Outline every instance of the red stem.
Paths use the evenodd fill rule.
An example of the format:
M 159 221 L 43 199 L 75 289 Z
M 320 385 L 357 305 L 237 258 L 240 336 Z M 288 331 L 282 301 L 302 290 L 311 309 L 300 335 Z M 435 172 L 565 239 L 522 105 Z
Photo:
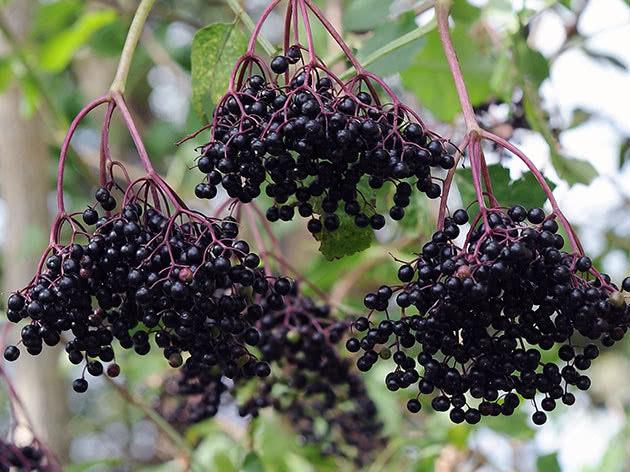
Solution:
M 488 167 L 486 163 L 485 156 L 482 148 L 480 152 L 481 162 L 481 170 L 486 190 L 487 195 L 489 199 L 491 207 L 495 208 L 500 206 L 499 202 L 498 202 L 493 193 L 491 184 L 491 180 L 489 174 Z
M 79 112 L 70 125 L 63 142 L 60 153 L 57 178 L 57 204 L 59 213 L 65 214 L 65 208 L 63 200 L 63 184 L 65 164 L 66 159 L 71 140 L 81 120 L 91 111 L 102 104 L 111 101 L 109 94 L 96 99 L 89 103 Z
M 187 210 L 187 207 L 181 199 L 157 173 L 154 169 L 151 162 L 139 132 L 132 117 L 129 109 L 122 95 L 118 92 L 112 92 L 112 97 L 120 110 L 121 114 L 136 148 L 141 161 L 148 175 L 169 198 L 175 207 L 175 212 Z
M 341 36 L 327 19 L 321 10 L 310 0 L 300 0 L 305 3 L 341 48 L 348 59 L 354 67 L 357 74 L 365 72 L 363 68 L 353 54 Z
M 450 36 L 448 23 L 449 9 L 451 7 L 443 2 L 438 1 L 435 7 L 439 35 L 450 70 L 455 83 L 456 88 L 468 131 L 478 130 L 479 128 L 469 96 L 458 59 Z
M 116 105 L 114 101 L 111 101 L 108 106 L 101 135 L 101 150 L 99 166 L 100 168 L 100 181 L 101 187 L 105 186 L 107 182 L 107 167 L 106 163 L 112 161 L 109 149 L 109 129 L 114 109 Z
M 308 12 L 305 5 L 305 0 L 299 0 L 299 7 L 301 11 L 302 18 L 305 29 L 305 33 L 307 38 L 307 42 L 309 51 L 309 64 L 312 65 L 316 64 L 316 58 L 313 39 L 311 30 L 310 21 L 308 17 Z
M 472 177 L 475 190 L 475 195 L 480 207 L 480 214 L 482 215 L 486 230 L 487 232 L 489 228 L 487 218 L 487 209 L 483 192 L 483 187 L 481 179 L 481 145 L 479 135 L 475 132 L 471 132 L 471 139 L 469 151 L 469 161 L 470 159 Z
M 584 252 L 576 233 L 563 214 L 559 207 L 551 189 L 541 173 L 526 155 L 515 146 L 506 140 L 487 131 L 482 130 L 480 133 L 483 138 L 492 141 L 511 152 L 524 162 L 534 176 L 549 200 L 554 213 L 560 221 L 562 225 L 565 229 L 569 238 L 573 251 L 583 256 Z
M 455 174 L 460 160 L 469 144 L 470 136 L 466 134 L 466 136 L 458 148 L 456 153 L 454 166 L 450 169 L 445 179 L 444 179 L 438 217 L 438 230 L 444 230 L 444 221 L 447 209 L 448 197 L 452 183 Z
M 250 55 L 254 54 L 256 42 L 257 38 L 264 23 L 266 19 L 271 12 L 278 4 L 281 0 L 274 0 L 264 11 L 259 19 L 256 24 L 249 42 L 246 55 Z

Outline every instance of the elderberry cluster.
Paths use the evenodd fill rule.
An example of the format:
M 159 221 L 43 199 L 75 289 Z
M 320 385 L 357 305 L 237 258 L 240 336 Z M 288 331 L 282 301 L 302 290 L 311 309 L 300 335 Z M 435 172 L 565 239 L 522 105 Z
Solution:
M 54 470 L 45 454 L 34 444 L 21 447 L 6 441 L 0 439 L 0 471 L 5 472 L 12 470 L 16 470 L 22 472 L 46 472 Z
M 44 343 L 52 347 L 59 343 L 64 332 L 74 337 L 65 344 L 69 360 L 74 364 L 86 363 L 86 371 L 93 376 L 104 374 L 104 364 L 115 360 L 114 339 L 125 349 L 133 349 L 139 355 L 145 355 L 151 350 L 151 337 L 173 368 L 182 367 L 183 355 L 187 354 L 185 370 L 208 368 L 215 374 L 227 377 L 252 376 L 267 377 L 270 372 L 269 365 L 250 354 L 248 348 L 257 344 L 260 336 L 254 326 L 264 314 L 262 303 L 275 309 L 284 308 L 283 296 L 290 290 L 290 280 L 281 277 L 272 285 L 259 267 L 260 260 L 245 241 L 237 239 L 239 228 L 234 218 L 211 219 L 188 210 L 166 215 L 139 197 L 142 193 L 127 190 L 119 212 L 110 213 L 118 204 L 108 188 L 100 188 L 95 196 L 107 213 L 100 217 L 93 207 L 82 213 L 83 223 L 92 230 L 78 229 L 78 218 L 67 217 L 76 228 L 69 245 L 52 247 L 45 260 L 45 267 L 26 288 L 8 298 L 8 317 L 10 321 L 31 320 L 21 331 L 21 342 L 32 355 L 40 354 Z M 6 360 L 16 360 L 20 353 L 18 346 L 8 346 L 4 353 Z M 83 375 L 73 383 L 74 391 L 83 392 L 89 387 Z M 121 372 L 117 363 L 110 363 L 106 373 L 113 378 Z M 75 242 L 81 235 L 86 239 L 84 245 Z M 153 187 L 145 182 L 148 195 Z
M 272 365 L 272 376 L 259 382 L 254 392 L 239 408 L 239 414 L 257 416 L 261 408 L 270 407 L 287 416 L 304 443 L 317 444 L 323 454 L 346 457 L 362 463 L 370 457 L 365 451 L 376 451 L 385 443 L 381 434 L 382 424 L 378 419 L 375 405 L 368 396 L 361 377 L 352 371 L 349 360 L 341 358 L 335 346 L 342 338 L 347 326 L 331 317 L 329 306 L 315 304 L 310 298 L 299 296 L 296 283 L 292 283 L 290 292 L 284 298 L 284 308 L 278 309 L 261 300 L 264 313 L 257 325 L 260 332 L 260 340 L 257 345 L 262 359 Z M 216 415 L 223 393 L 229 391 L 233 396 L 238 394 L 247 379 L 234 378 L 231 387 L 207 370 L 182 369 L 174 392 L 184 396 L 185 400 L 168 418 L 177 423 L 195 422 Z
M 398 268 L 399 286 L 384 286 L 366 296 L 364 302 L 371 314 L 354 322 L 355 337 L 348 339 L 347 349 L 352 352 L 364 351 L 357 363 L 359 370 L 367 371 L 381 358 L 393 357 L 396 368 L 386 376 L 386 386 L 393 391 L 417 385 L 418 394 L 406 404 L 411 413 L 421 410 L 420 396 L 435 393 L 430 404 L 437 411 L 449 411 L 452 422 L 477 424 L 483 416 L 512 415 L 522 398 L 533 401 L 537 408 L 532 418 L 536 425 L 546 422 L 546 412 L 554 410 L 558 400 L 569 406 L 576 401 L 568 386 L 587 391 L 592 381 L 584 373 L 599 354 L 595 340 L 607 347 L 622 339 L 630 325 L 630 311 L 622 295 L 606 275 L 596 273 L 588 257 L 564 251 L 564 240 L 553 215 L 546 216 L 539 207 L 528 210 L 515 205 L 507 211 L 493 209 L 469 232 L 463 249 L 453 242 L 460 235 L 460 226 L 468 222 L 468 215 L 463 209 L 446 218 L 443 230 L 435 232 L 415 260 Z M 556 348 L 562 365 L 542 361 L 541 352 Z M 394 296 L 402 315 L 396 320 L 390 318 L 390 299 Z M 385 312 L 388 319 L 370 322 L 375 312 Z M 541 412 L 534 397 L 542 393 Z M 415 359 L 410 349 L 419 347 Z M 630 289 L 630 277 L 622 287 Z
M 339 211 L 354 218 L 355 226 L 381 229 L 385 223 L 385 217 L 377 212 L 361 190 L 361 184 L 376 189 L 388 182 L 395 185 L 394 203 L 389 214 L 395 220 L 403 219 L 413 186 L 431 198 L 440 197 L 441 187 L 431 178 L 431 168 L 451 169 L 455 161 L 439 136 L 425 128 L 422 123 L 412 121 L 412 113 L 401 104 L 381 105 L 373 83 L 366 78 L 365 91 L 356 79 L 345 84 L 330 74 L 324 66 L 303 65 L 301 47 L 292 45 L 282 56 L 275 57 L 268 68 L 259 64 L 260 74 L 253 74 L 250 61 L 241 62 L 241 75 L 248 71 L 240 86 L 225 95 L 215 110 L 211 141 L 202 148 L 196 167 L 207 176 L 196 188 L 196 195 L 201 198 L 213 198 L 217 192 L 217 185 L 221 184 L 230 196 L 248 203 L 260 195 L 264 184 L 264 192 L 275 201 L 265 214 L 269 221 L 291 221 L 296 213 L 309 219 L 308 228 L 311 233 L 336 230 L 340 226 Z M 286 75 L 288 79 L 283 86 L 277 81 Z M 291 64 L 297 64 L 293 71 L 288 71 Z

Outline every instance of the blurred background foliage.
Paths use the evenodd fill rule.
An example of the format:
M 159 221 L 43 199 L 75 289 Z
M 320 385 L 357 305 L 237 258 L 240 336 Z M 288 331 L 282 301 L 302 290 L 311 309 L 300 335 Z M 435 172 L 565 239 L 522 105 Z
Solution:
M 629 76 L 630 2 L 620 0 L 456 0 L 452 13 L 453 38 L 470 94 L 483 126 L 519 144 L 545 172 L 571 221 L 575 223 L 597 265 L 618 280 L 627 273 L 630 250 L 630 164 Z M 67 407 L 66 442 L 57 446 L 68 471 L 183 471 L 183 457 L 191 455 L 191 470 L 264 472 L 354 470 L 303 445 L 281 417 L 268 413 L 253 421 L 241 420 L 229 398 L 217 418 L 182 431 L 165 431 L 152 409 L 159 404 L 161 383 L 169 372 L 158 351 L 120 359 L 124 376 L 122 389 L 96 378 L 87 394 L 75 394 L 69 387 L 78 370 L 61 356 L 55 364 L 64 389 L 45 401 Z M 444 415 L 426 409 L 414 416 L 405 413 L 406 394 L 387 392 L 383 382 L 385 366 L 365 375 L 390 437 L 389 445 L 365 471 L 625 471 L 630 470 L 630 347 L 623 343 L 602 355 L 593 366 L 593 388 L 570 409 L 558 408 L 543 428 L 532 426 L 527 411 L 510 418 L 486 419 L 478 426 L 452 425 Z M 66 127 L 84 103 L 108 89 L 137 0 L 1 0 L 0 94 L 15 94 L 17 107 L 0 104 L 0 117 L 15 123 L 17 134 L 36 119 L 42 123 L 27 139 L 40 141 L 47 151 L 41 182 L 53 202 L 57 157 Z M 226 78 L 216 77 L 212 85 L 191 73 L 191 44 L 197 31 L 212 23 L 235 21 L 228 2 L 203 0 L 157 0 L 132 64 L 126 97 L 138 121 L 151 157 L 172 186 L 197 206 L 192 190 L 199 176 L 189 171 L 203 138 L 176 147 L 174 143 L 202 126 L 212 107 L 212 89 L 220 94 Z M 370 62 L 368 69 L 387 78 L 388 83 L 437 130 L 457 143 L 464 131 L 457 98 L 436 30 L 431 30 L 432 2 L 407 0 L 318 0 L 319 5 L 342 32 L 360 60 Z M 321 256 L 301 220 L 274 226 L 284 252 L 300 273 L 326 293 L 330 302 L 360 314 L 363 294 L 396 277 L 395 258 L 409 260 L 432 230 L 437 205 L 418 197 L 401 223 L 389 222 L 368 250 L 331 261 Z M 83 209 L 98 180 L 99 115 L 95 114 L 79 130 L 70 155 L 65 184 L 66 200 L 74 210 Z M 501 202 L 541 206 L 545 200 L 533 180 L 516 161 L 488 150 L 495 190 Z M 25 233 L 12 233 L 13 207 L 5 193 L 0 203 L 0 243 L 7 247 L 12 238 L 19 238 L 26 254 L 4 252 L 0 267 L 3 273 L 45 248 L 46 226 L 28 225 Z M 32 156 L 3 142 L 0 158 L 16 166 L 0 175 L 0 190 L 24 167 L 35 165 Z M 113 126 L 112 154 L 136 173 L 138 164 L 129 137 Z M 318 52 L 340 74 L 348 67 L 320 28 L 314 31 Z M 459 170 L 450 208 L 471 200 L 470 171 Z M 280 44 L 281 17 L 274 14 L 262 34 L 274 44 Z M 35 364 L 21 369 L 21 361 L 7 368 L 12 376 L 42 377 Z M 250 0 L 239 2 L 255 21 L 268 1 Z M 7 397 L 3 390 L 0 424 L 6 432 L 11 423 Z M 56 435 L 44 417 L 36 426 L 44 438 Z M 33 188 L 24 187 L 16 198 L 32 199 Z M 241 36 L 249 37 L 249 30 L 240 22 Z M 227 54 L 220 64 L 237 58 Z M 418 27 L 431 31 L 420 37 Z M 28 20 L 16 23 L 17 14 Z M 17 287 L 4 286 L 5 293 Z

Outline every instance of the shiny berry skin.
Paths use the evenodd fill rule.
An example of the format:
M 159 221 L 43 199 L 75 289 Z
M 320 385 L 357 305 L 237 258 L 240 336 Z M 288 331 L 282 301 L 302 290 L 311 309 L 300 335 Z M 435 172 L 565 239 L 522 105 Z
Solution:
M 407 408 L 409 412 L 414 413 L 418 413 L 421 409 L 421 403 L 416 399 L 409 399 L 407 403 Z
M 285 56 L 277 56 L 272 59 L 270 66 L 273 72 L 277 74 L 282 74 L 288 70 L 289 62 Z
M 78 393 L 84 393 L 88 388 L 88 382 L 84 379 L 80 378 L 73 381 L 73 390 Z
M 12 362 L 18 359 L 20 355 L 20 351 L 16 346 L 10 345 L 8 346 L 7 346 L 4 352 L 4 358 L 8 361 Z

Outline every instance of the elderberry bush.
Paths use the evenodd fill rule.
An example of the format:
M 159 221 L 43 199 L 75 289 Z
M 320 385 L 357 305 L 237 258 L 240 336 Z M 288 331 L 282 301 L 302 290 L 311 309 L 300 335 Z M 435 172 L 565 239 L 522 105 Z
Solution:
M 288 292 L 283 295 L 284 307 L 277 308 L 261 300 L 264 313 L 257 325 L 260 335 L 257 345 L 261 359 L 271 364 L 271 376 L 258 380 L 253 394 L 240 405 L 239 412 L 242 416 L 257 416 L 262 408 L 270 407 L 288 417 L 290 423 L 298 432 L 303 442 L 316 444 L 324 455 L 334 454 L 363 464 L 386 443 L 381 433 L 382 423 L 378 420 L 376 407 L 368 395 L 361 376 L 353 372 L 350 361 L 341 357 L 336 347 L 348 326 L 332 318 L 329 306 L 316 304 L 309 298 L 299 295 L 297 284 L 291 283 Z M 185 366 L 176 382 L 177 387 L 169 393 L 179 394 L 185 400 L 167 417 L 177 424 L 196 422 L 215 415 L 220 405 L 222 394 L 229 391 L 232 396 L 238 397 L 246 383 L 244 378 L 233 378 L 230 386 L 217 375 L 213 375 L 206 369 L 190 369 Z
M 172 367 L 177 368 L 187 359 L 184 370 L 194 365 L 212 368 L 214 373 L 228 378 L 269 375 L 269 365 L 250 354 L 249 348 L 257 343 L 259 335 L 253 326 L 264 314 L 262 302 L 276 309 L 283 308 L 282 289 L 291 282 L 270 284 L 262 270 L 258 268 L 260 260 L 245 241 L 238 239 L 239 227 L 234 218 L 212 219 L 183 208 L 171 214 L 167 204 L 151 204 L 143 196 L 161 190 L 149 179 L 141 179 L 139 186 L 127 189 L 119 207 L 110 188 L 100 188 L 95 197 L 106 214 L 99 217 L 96 207 L 85 210 L 82 215 L 84 228 L 76 215 L 68 216 L 66 221 L 74 227 L 70 244 L 53 244 L 42 262 L 42 268 L 27 287 L 11 295 L 8 300 L 8 319 L 16 323 L 24 319 L 31 321 L 21 330 L 21 342 L 30 355 L 41 353 L 44 344 L 54 346 L 67 336 L 66 351 L 72 364 L 85 364 L 87 372 L 94 377 L 107 373 L 112 378 L 121 372 L 115 360 L 114 340 L 124 349 L 133 349 L 137 355 L 145 355 L 150 351 L 152 338 Z M 17 346 L 7 346 L 4 356 L 12 362 L 21 354 Z M 88 381 L 83 376 L 74 381 L 73 388 L 79 393 L 88 389 Z M 82 236 L 84 244 L 76 242 Z M 110 363 L 106 370 L 103 363 Z
M 263 192 L 274 201 L 265 214 L 269 221 L 291 221 L 296 214 L 309 219 L 308 230 L 314 234 L 336 230 L 340 225 L 338 210 L 354 218 L 355 226 L 381 229 L 385 223 L 384 215 L 378 213 L 361 190 L 361 182 L 376 190 L 389 183 L 397 188 L 389 214 L 395 221 L 403 218 L 413 187 L 432 198 L 440 197 L 441 187 L 432 180 L 432 169 L 451 169 L 455 162 L 445 141 L 414 118 L 415 114 L 392 98 L 393 104 L 381 104 L 374 85 L 366 78 L 345 83 L 336 78 L 324 65 L 304 64 L 301 46 L 295 45 L 271 61 L 270 67 L 255 58 L 239 62 L 240 82 L 221 99 L 215 111 L 210 142 L 202 147 L 196 167 L 207 176 L 194 190 L 199 198 L 213 198 L 221 184 L 230 196 L 249 203 Z
M 2 440 L 0 440 L 0 471 L 5 472 L 13 471 L 28 472 L 51 472 L 55 470 L 51 464 L 51 462 L 35 443 L 30 445 L 22 446 L 17 446 L 16 444 Z
M 468 214 L 461 209 L 445 219 L 444 229 L 435 232 L 414 261 L 400 266 L 398 274 L 401 285 L 383 286 L 365 297 L 364 304 L 370 311 L 368 316 L 359 318 L 353 326 L 355 336 L 347 341 L 347 350 L 362 353 L 356 364 L 361 371 L 368 371 L 381 358 L 393 358 L 395 369 L 386 376 L 386 386 L 393 391 L 410 388 L 419 391 L 406 404 L 410 412 L 418 412 L 422 406 L 420 399 L 433 393 L 431 407 L 437 411 L 449 412 L 452 422 L 476 424 L 485 416 L 512 415 L 522 398 L 533 402 L 537 409 L 532 418 L 535 424 L 545 424 L 547 412 L 555 409 L 558 401 L 570 406 L 576 400 L 569 387 L 587 390 L 592 382 L 585 373 L 600 353 L 596 341 L 607 348 L 622 339 L 630 326 L 630 311 L 622 295 L 606 274 L 597 274 L 588 257 L 563 250 L 564 242 L 554 217 L 537 208 L 527 211 L 519 205 L 506 210 L 494 209 L 488 211 L 487 224 L 481 219 L 468 233 L 465 245 L 459 248 L 454 241 L 460 235 L 460 226 L 468 223 Z M 541 353 L 555 348 L 562 363 L 543 362 Z M 374 320 L 376 312 L 385 312 L 386 318 L 378 323 Z M 402 314 L 396 319 L 390 317 L 391 312 L 399 309 Z M 629 277 L 623 284 L 623 289 L 630 289 Z

